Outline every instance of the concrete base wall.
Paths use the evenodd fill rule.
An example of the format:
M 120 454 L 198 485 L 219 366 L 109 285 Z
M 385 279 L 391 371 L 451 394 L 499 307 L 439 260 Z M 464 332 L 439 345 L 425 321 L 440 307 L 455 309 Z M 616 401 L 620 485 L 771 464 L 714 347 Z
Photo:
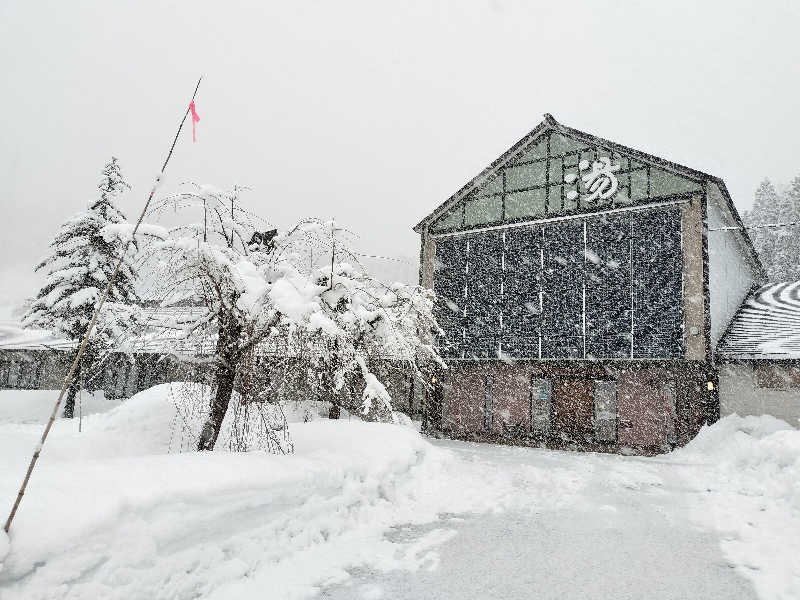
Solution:
M 800 387 L 790 387 L 790 389 L 777 389 L 760 386 L 756 372 L 757 366 L 751 363 L 722 364 L 719 370 L 720 410 L 722 416 L 737 414 L 741 416 L 758 415 L 770 415 L 783 420 L 795 427 L 800 427 Z M 791 380 L 785 385 L 792 386 Z M 798 369 L 795 365 L 792 369 Z
M 708 390 L 709 373 L 705 364 L 686 361 L 664 362 L 608 362 L 566 361 L 562 362 L 520 361 L 509 363 L 498 361 L 453 361 L 443 375 L 441 419 L 432 418 L 430 422 L 440 422 L 442 432 L 453 437 L 581 449 L 632 452 L 647 454 L 664 451 L 692 440 L 703 423 L 714 420 L 717 413 L 715 392 Z M 616 392 L 616 408 L 610 416 L 599 410 L 595 398 L 595 382 L 614 383 Z M 542 381 L 551 394 L 544 415 L 550 426 L 532 427 L 532 418 Z M 607 439 L 610 427 L 613 440 Z

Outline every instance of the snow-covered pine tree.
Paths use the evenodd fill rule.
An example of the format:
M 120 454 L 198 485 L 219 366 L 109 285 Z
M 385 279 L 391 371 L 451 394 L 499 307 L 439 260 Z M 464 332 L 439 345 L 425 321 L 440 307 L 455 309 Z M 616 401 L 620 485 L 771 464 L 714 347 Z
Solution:
M 763 180 L 756 191 L 753 208 L 744 214 L 744 221 L 749 228 L 749 234 L 767 271 L 770 281 L 777 282 L 800 280 L 800 226 L 791 224 L 800 221 L 800 176 L 795 178 L 785 191 L 779 193 L 768 179 Z
M 777 229 L 779 233 L 777 240 L 779 251 L 776 263 L 778 267 L 780 276 L 774 280 L 779 281 L 795 281 L 800 280 L 800 225 L 788 225 Z M 796 176 L 782 195 L 780 219 L 782 223 L 790 224 L 800 222 L 800 176 Z
M 125 218 L 117 206 L 117 199 L 129 186 L 123 178 L 118 160 L 113 157 L 103 169 L 99 186 L 99 197 L 90 203 L 86 211 L 72 217 L 63 223 L 50 246 L 51 251 L 35 268 L 46 272 L 46 281 L 23 319 L 24 325 L 48 329 L 61 336 L 79 342 L 87 330 L 95 305 L 112 274 L 124 245 L 118 238 L 108 235 L 108 226 L 127 224 Z M 124 330 L 133 325 L 114 309 L 122 305 L 130 305 L 138 299 L 134 286 L 135 271 L 131 257 L 127 257 L 122 262 L 117 279 L 109 294 L 106 305 L 69 390 L 64 407 L 64 417 L 71 418 L 74 412 L 75 396 L 80 386 L 81 376 L 91 375 L 93 365 L 102 350 L 108 347 Z
M 765 178 L 759 185 L 755 193 L 753 208 L 744 214 L 744 220 L 747 226 L 751 227 L 749 234 L 769 275 L 770 279 L 774 279 L 777 247 L 775 233 L 775 229 L 762 226 L 778 223 L 779 219 L 780 198 L 773 184 L 769 179 Z

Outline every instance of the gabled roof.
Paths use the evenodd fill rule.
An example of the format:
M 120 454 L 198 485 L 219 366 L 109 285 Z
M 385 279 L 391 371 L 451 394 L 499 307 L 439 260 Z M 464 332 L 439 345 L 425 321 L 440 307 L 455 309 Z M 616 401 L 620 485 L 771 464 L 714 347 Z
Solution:
M 751 253 L 751 257 L 763 275 L 763 267 L 726 186 L 722 179 L 712 175 L 620 144 L 561 124 L 551 114 L 546 113 L 542 122 L 445 201 L 415 226 L 414 231 L 421 234 L 426 225 L 440 216 L 491 177 L 531 142 L 549 130 L 556 131 L 570 137 L 585 141 L 589 144 L 605 147 L 640 161 L 654 165 L 678 175 L 702 182 L 713 182 L 718 186 L 726 202 L 727 206 L 742 234 Z
M 764 286 L 752 293 L 739 309 L 719 344 L 717 351 L 721 358 L 738 359 L 800 359 L 800 281 L 796 282 L 771 284 Z

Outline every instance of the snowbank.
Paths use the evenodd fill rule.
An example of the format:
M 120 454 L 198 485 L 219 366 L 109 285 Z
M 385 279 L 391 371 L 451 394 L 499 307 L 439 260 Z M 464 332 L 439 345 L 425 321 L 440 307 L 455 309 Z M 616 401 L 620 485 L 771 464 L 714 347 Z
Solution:
M 703 467 L 696 470 L 688 470 L 698 491 L 706 493 L 697 508 L 697 520 L 712 525 L 723 534 L 722 548 L 731 563 L 754 584 L 760 597 L 766 599 L 800 598 L 800 479 L 800 432 L 784 422 L 769 416 L 747 416 L 730 415 L 709 427 L 704 427 L 695 439 L 684 448 L 672 453 L 673 460 L 691 462 Z
M 2 389 L 0 393 L 0 423 L 47 423 L 60 390 L 16 390 Z M 79 408 L 84 416 L 108 411 L 120 405 L 120 401 L 105 399 L 103 391 L 83 392 L 76 397 L 75 415 L 78 416 Z M 58 414 L 63 411 L 63 402 Z
M 68 420 L 57 421 L 11 531 L 10 541 L 0 537 L 0 595 L 4 598 L 307 598 L 358 573 L 429 569 L 437 565 L 437 546 L 454 536 L 450 517 L 509 510 L 512 517 L 554 511 L 540 522 L 556 530 L 576 515 L 612 525 L 618 510 L 620 544 L 652 544 L 652 531 L 643 520 L 638 543 L 627 522 L 632 494 L 645 493 L 647 502 L 666 502 L 664 477 L 670 470 L 679 503 L 696 498 L 696 522 L 718 530 L 728 561 L 753 582 L 762 598 L 800 598 L 800 477 L 800 432 L 771 417 L 729 417 L 702 431 L 693 442 L 666 459 L 554 452 L 525 448 L 447 442 L 459 455 L 431 445 L 409 426 L 314 418 L 321 408 L 313 404 L 294 406 L 289 417 L 309 421 L 290 424 L 294 454 L 279 455 L 262 452 L 176 452 L 192 440 L 202 415 L 180 403 L 191 393 L 205 393 L 199 386 L 164 385 L 142 392 L 110 411 L 85 417 L 82 434 Z M 40 424 L 0 423 L 0 508 L 5 516 L 42 428 Z M 587 487 L 587 481 L 602 482 L 600 487 Z
M 540 510 L 575 498 L 581 479 L 558 468 L 500 468 L 479 458 L 457 461 L 453 453 L 426 442 L 412 426 L 357 421 L 319 419 L 290 424 L 293 454 L 281 455 L 258 452 L 177 452 L 198 425 L 197 415 L 180 409 L 176 400 L 185 389 L 177 383 L 143 391 L 109 412 L 86 417 L 82 434 L 62 420 L 56 423 L 11 531 L 9 553 L 0 569 L 0 596 L 31 598 L 255 598 L 308 598 L 330 585 L 348 580 L 354 570 L 428 569 L 437 562 L 435 548 L 455 534 L 446 526 L 448 515 L 522 508 Z M 10 505 L 42 426 L 0 423 L 0 499 L 4 513 Z M 515 460 L 529 456 L 526 450 L 475 446 Z M 422 537 L 405 537 L 401 532 L 413 524 L 433 524 Z
M 81 434 L 65 419 L 56 423 L 12 528 L 10 551 L 0 567 L 0 596 L 6 587 L 12 597 L 176 597 L 206 595 L 219 589 L 219 597 L 232 597 L 245 571 L 267 580 L 276 597 L 307 596 L 322 579 L 346 577 L 345 567 L 362 563 L 374 554 L 386 565 L 398 564 L 397 546 L 384 541 L 383 532 L 399 519 L 412 520 L 411 509 L 398 509 L 390 499 L 413 497 L 415 488 L 447 460 L 447 453 L 430 446 L 414 429 L 397 425 L 346 421 L 317 420 L 290 426 L 295 453 L 287 455 L 252 452 L 174 453 L 176 439 L 198 425 L 176 406 L 175 384 L 165 384 L 142 392 L 108 412 L 87 416 Z M 39 424 L 4 423 L 0 425 L 0 499 L 5 517 L 42 428 Z M 143 568 L 147 575 L 127 576 Z
M 735 414 L 725 417 L 712 426 L 704 426 L 697 436 L 685 447 L 676 451 L 676 455 L 733 460 L 750 460 L 753 450 L 761 446 L 764 440 L 770 440 L 773 434 L 784 431 L 791 432 L 796 430 L 784 421 L 768 415 L 741 417 Z

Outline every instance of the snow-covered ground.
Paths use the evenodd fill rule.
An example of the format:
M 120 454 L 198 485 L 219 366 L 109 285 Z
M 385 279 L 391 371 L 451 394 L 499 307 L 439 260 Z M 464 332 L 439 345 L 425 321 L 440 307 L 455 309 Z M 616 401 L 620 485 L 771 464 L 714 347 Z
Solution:
M 45 424 L 50 417 L 55 402 L 60 390 L 14 390 L 2 389 L 0 393 L 0 423 L 15 423 L 19 424 L 34 423 Z M 76 395 L 75 417 L 86 416 L 107 411 L 119 406 L 120 400 L 106 399 L 103 391 L 89 392 L 83 391 Z M 78 419 L 72 423 L 77 430 Z
M 315 420 L 290 426 L 295 454 L 283 456 L 254 452 L 174 453 L 177 413 L 167 385 L 145 391 L 110 411 L 84 417 L 82 433 L 68 421 L 57 422 L 7 541 L 0 534 L 0 598 L 365 598 L 800 598 L 800 533 L 800 433 L 775 420 L 731 417 L 706 430 L 689 446 L 668 456 L 652 458 L 572 453 L 443 441 L 429 442 L 410 427 L 349 421 Z M 4 518 L 42 425 L 0 423 L 0 503 Z

